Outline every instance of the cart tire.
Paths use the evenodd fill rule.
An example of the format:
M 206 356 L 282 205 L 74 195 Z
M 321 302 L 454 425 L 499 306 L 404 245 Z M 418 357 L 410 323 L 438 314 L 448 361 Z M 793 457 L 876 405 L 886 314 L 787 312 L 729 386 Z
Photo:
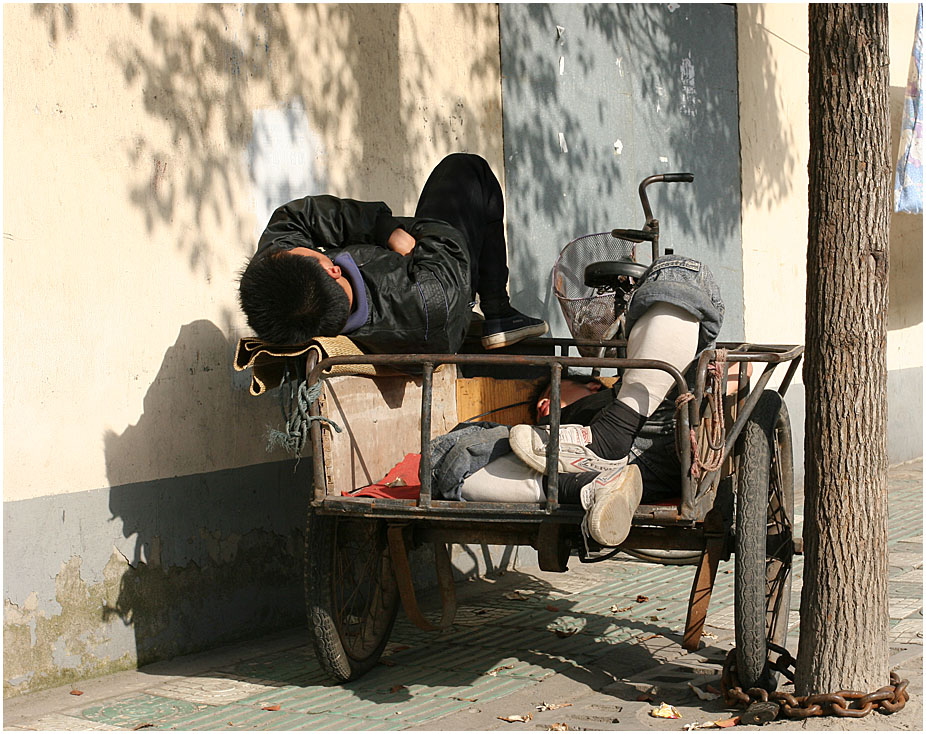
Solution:
M 389 638 L 398 610 L 399 594 L 390 558 L 384 522 L 370 519 L 350 519 L 320 515 L 310 509 L 308 518 L 305 551 L 305 589 L 309 630 L 317 658 L 325 670 L 337 680 L 344 682 L 356 679 L 376 665 Z
M 735 547 L 735 626 L 738 678 L 743 689 L 757 687 L 774 691 L 778 677 L 768 665 L 769 652 L 768 643 L 786 646 L 791 590 L 794 502 L 792 438 L 787 408 L 777 392 L 768 390 L 763 392 L 740 437 L 740 459 L 736 498 Z

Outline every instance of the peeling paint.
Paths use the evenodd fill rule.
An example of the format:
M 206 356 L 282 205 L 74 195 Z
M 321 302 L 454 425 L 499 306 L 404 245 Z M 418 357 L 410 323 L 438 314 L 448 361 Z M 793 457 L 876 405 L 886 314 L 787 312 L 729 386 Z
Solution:
M 226 641 L 301 623 L 303 613 L 299 559 L 303 540 L 298 532 L 289 537 L 263 531 L 228 535 L 202 530 L 209 558 L 205 563 L 188 562 L 184 567 L 162 568 L 158 562 L 130 564 L 125 554 L 114 547 L 98 584 L 88 584 L 82 577 L 83 560 L 76 555 L 64 562 L 55 578 L 55 597 L 61 613 L 50 614 L 40 607 L 37 595 L 32 591 L 20 605 L 7 598 L 4 603 L 4 696 L 18 695 L 205 649 Z M 160 558 L 160 539 L 148 543 L 151 561 Z
M 689 55 L 681 61 L 680 66 L 681 96 L 680 108 L 682 113 L 691 116 L 696 116 L 700 102 L 695 85 L 695 68 L 689 51 Z

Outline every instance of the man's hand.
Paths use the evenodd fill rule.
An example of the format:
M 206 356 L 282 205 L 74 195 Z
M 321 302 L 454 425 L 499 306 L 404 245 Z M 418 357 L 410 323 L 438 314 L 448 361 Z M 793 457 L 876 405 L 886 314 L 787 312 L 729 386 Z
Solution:
M 397 253 L 404 256 L 412 252 L 416 244 L 416 240 L 407 232 L 400 228 L 396 228 L 390 235 L 387 244 L 388 248 Z

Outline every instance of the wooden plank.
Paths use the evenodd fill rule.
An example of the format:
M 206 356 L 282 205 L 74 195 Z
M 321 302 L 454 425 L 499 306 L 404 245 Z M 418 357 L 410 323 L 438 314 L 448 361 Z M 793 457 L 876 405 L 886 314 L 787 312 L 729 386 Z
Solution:
M 326 379 L 321 401 L 321 412 L 344 429 L 338 434 L 328 427 L 324 428 L 324 454 L 329 494 L 339 494 L 378 481 L 408 453 L 420 453 L 421 380 L 408 377 L 375 377 L 342 376 Z M 455 369 L 449 366 L 435 372 L 433 378 L 432 437 L 446 433 L 456 425 Z
M 477 378 L 458 379 L 456 389 L 457 413 L 460 422 L 480 415 L 492 409 L 528 400 L 532 395 L 539 381 L 517 380 L 497 380 L 487 377 L 475 377 Z M 479 419 L 509 425 L 531 422 L 531 413 L 527 404 L 491 414 Z

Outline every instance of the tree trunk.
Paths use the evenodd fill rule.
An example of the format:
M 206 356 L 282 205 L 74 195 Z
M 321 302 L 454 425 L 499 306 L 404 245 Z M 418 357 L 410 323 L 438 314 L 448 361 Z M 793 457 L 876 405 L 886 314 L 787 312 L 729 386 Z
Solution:
M 810 132 L 805 384 L 806 388 L 804 568 L 796 690 L 801 695 L 851 689 L 869 692 L 889 683 L 888 648 L 886 441 L 886 333 L 890 186 L 888 84 L 888 5 L 814 4 L 809 6 L 809 75 Z

